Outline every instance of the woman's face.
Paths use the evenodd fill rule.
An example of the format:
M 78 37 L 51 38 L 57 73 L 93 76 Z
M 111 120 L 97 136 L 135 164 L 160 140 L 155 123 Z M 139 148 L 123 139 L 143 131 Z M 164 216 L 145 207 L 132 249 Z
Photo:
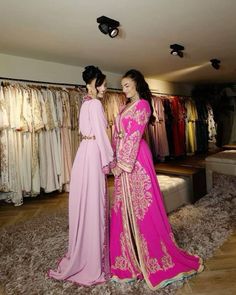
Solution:
M 103 80 L 105 81 L 101 84 L 103 85 L 98 86 L 97 89 L 97 97 L 99 98 L 103 98 L 104 95 L 106 91 L 107 87 L 106 80 Z
M 136 85 L 135 81 L 134 81 L 130 78 L 128 77 L 126 77 L 122 79 L 121 84 L 123 91 L 125 94 L 127 98 L 131 98 L 137 96 L 138 94 L 137 90 L 136 89 Z

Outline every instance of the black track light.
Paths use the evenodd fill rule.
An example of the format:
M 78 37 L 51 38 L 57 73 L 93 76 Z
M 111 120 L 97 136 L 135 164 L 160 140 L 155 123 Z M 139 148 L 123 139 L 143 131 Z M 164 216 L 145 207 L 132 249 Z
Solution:
M 221 67 L 220 66 L 221 61 L 217 59 L 211 59 L 210 61 L 213 68 L 217 70 Z
M 99 23 L 98 29 L 104 34 L 110 34 L 108 35 L 112 38 L 114 38 L 119 34 L 119 30 L 118 28 L 120 25 L 121 24 L 117 21 L 109 18 L 105 16 L 100 16 L 102 17 L 97 18 L 97 23 Z
M 173 50 L 169 53 L 171 53 L 171 55 L 178 56 L 182 58 L 183 57 L 183 53 L 182 51 L 184 50 L 184 46 L 177 44 L 172 44 L 171 46 L 170 44 L 170 48 Z

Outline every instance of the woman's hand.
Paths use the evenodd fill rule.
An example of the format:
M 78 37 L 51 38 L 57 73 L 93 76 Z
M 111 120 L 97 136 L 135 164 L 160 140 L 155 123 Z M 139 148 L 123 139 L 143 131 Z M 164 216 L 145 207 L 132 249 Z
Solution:
M 122 169 L 120 167 L 116 166 L 110 170 L 112 171 L 112 172 L 115 177 L 117 177 L 122 173 Z

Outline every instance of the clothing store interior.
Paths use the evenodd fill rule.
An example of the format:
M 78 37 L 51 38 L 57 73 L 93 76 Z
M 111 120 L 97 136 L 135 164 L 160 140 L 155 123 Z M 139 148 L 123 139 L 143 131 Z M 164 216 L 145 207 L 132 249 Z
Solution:
M 1 2 L 0 21 L 0 231 L 0 294 L 161 294 L 236 295 L 236 88 L 236 1 L 204 0 L 194 1 L 174 0 L 124 1 L 68 1 L 58 0 L 24 1 L 10 0 Z M 71 173 L 76 156 L 83 141 L 94 145 L 95 139 L 81 135 L 79 115 L 88 91 L 82 76 L 85 67 L 90 65 L 98 67 L 106 76 L 106 92 L 100 100 L 107 123 L 106 130 L 108 140 L 112 143 L 116 125 L 116 119 L 130 103 L 123 90 L 122 79 L 127 71 L 135 69 L 142 73 L 151 91 L 151 105 L 155 119 L 154 124 L 147 123 L 141 140 L 146 141 L 150 150 L 165 209 L 175 240 L 179 247 L 202 258 L 204 262 L 204 271 L 176 282 L 169 281 L 163 288 L 152 289 L 147 278 L 149 274 L 143 271 L 145 279 L 120 283 L 112 281 L 89 286 L 54 280 L 46 275 L 48 268 L 56 268 L 56 260 L 66 252 L 69 228 L 68 213 Z M 111 168 L 104 177 L 107 196 L 111 207 L 120 205 L 113 197 L 117 192 L 114 173 Z M 135 178 L 137 195 L 134 207 L 146 211 L 149 195 L 140 195 L 139 188 L 150 185 L 139 173 L 139 178 Z M 91 171 L 91 186 L 96 185 Z M 133 221 L 129 215 L 128 226 L 132 227 Z M 143 255 L 152 263 L 149 253 Z M 122 199 L 122 188 L 118 197 Z M 142 265 L 142 257 L 137 260 Z M 137 257 L 140 250 L 137 245 Z M 85 167 L 78 167 L 82 172 Z M 91 167 L 95 172 L 98 167 Z

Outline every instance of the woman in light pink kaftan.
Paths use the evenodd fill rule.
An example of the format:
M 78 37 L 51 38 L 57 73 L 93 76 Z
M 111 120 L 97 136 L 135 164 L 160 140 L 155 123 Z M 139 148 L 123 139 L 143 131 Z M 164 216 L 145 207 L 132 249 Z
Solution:
M 105 89 L 104 83 L 105 77 L 97 67 L 89 66 L 85 68 L 83 75 L 88 91 L 88 96 L 84 98 L 81 109 L 79 119 L 79 127 L 82 139 L 73 164 L 71 175 L 69 199 L 69 244 L 67 253 L 60 261 L 56 270 L 49 270 L 48 276 L 58 280 L 66 280 L 83 285 L 91 285 L 105 282 L 110 272 L 109 266 L 108 237 L 109 232 L 108 225 L 108 200 L 106 194 L 106 183 L 105 174 L 109 165 L 113 159 L 113 152 L 106 131 L 107 124 L 101 102 L 95 98 L 101 91 L 102 95 Z
M 113 143 L 117 163 L 116 167 L 112 170 L 115 176 L 115 192 L 111 210 L 110 241 L 110 259 L 111 275 L 114 280 L 125 280 L 140 279 L 144 278 L 149 287 L 153 290 L 163 287 L 173 282 L 197 273 L 203 270 L 202 261 L 198 256 L 192 255 L 177 247 L 174 238 L 163 203 L 161 192 L 158 184 L 150 150 L 143 137 L 146 126 L 150 122 L 151 110 L 149 101 L 138 97 L 145 97 L 145 91 L 149 96 L 150 90 L 141 73 L 135 70 L 131 70 L 123 77 L 122 82 L 123 90 L 130 101 L 125 108 L 121 111 L 116 120 L 116 126 Z

